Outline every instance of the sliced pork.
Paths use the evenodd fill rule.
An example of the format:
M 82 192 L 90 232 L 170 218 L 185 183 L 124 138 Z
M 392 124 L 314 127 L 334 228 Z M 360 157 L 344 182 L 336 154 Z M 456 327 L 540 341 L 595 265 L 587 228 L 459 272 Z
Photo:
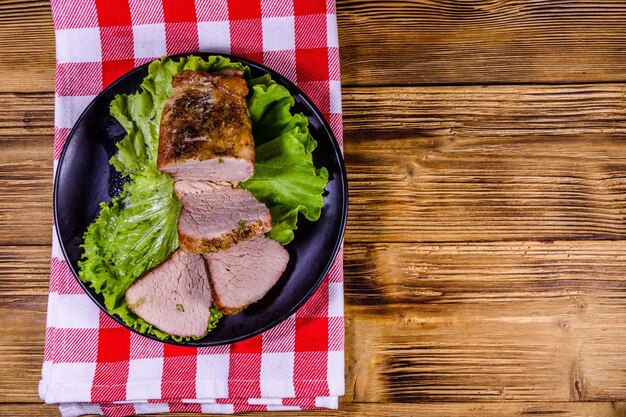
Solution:
M 147 322 L 167 333 L 183 337 L 201 337 L 207 333 L 211 311 L 212 300 L 205 262 L 201 256 L 187 253 L 179 250 L 172 254 L 170 258 L 147 273 L 128 288 L 125 295 L 127 304 L 132 311 Z
M 171 175 L 177 180 L 183 179 L 238 183 L 247 179 L 253 174 L 254 154 L 255 156 L 251 117 L 247 105 L 248 86 L 240 71 L 228 70 L 212 74 L 204 72 L 186 70 L 175 75 L 172 82 L 173 92 L 164 107 L 160 127 L 158 158 L 158 169 Z
M 177 181 L 175 185 L 175 190 L 183 205 L 178 222 L 179 246 L 185 251 L 198 254 L 227 249 L 240 242 L 268 232 L 271 228 L 271 216 L 268 208 L 260 202 L 247 190 L 235 188 L 227 184 L 218 184 L 206 182 L 186 181 Z
M 261 236 L 238 244 L 227 250 L 203 255 L 207 264 L 215 305 L 226 314 L 234 314 L 242 310 L 249 305 L 261 299 L 277 282 L 286 268 L 289 261 L 289 253 L 277 241 Z

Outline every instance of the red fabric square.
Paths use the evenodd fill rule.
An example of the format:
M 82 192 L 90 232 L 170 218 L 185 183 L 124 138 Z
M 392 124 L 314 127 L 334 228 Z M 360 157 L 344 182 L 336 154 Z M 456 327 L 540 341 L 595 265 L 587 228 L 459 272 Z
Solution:
M 182 53 L 193 52 L 199 50 L 198 32 L 197 23 L 168 23 L 165 25 L 166 37 L 166 50 L 169 55 Z
M 163 7 L 162 0 L 128 0 L 129 3 L 132 21 L 134 26 L 147 24 L 162 23 L 164 22 L 163 13 Z
M 178 403 L 169 403 L 169 413 L 202 413 L 202 409 L 200 404 Z
M 57 64 L 56 77 L 57 94 L 64 96 L 71 96 L 94 95 L 98 94 L 102 89 L 102 66 L 100 62 L 89 62 L 85 63 L 61 63 Z
M 119 324 L 108 315 L 102 311 L 100 311 L 99 314 L 99 328 L 102 329 L 118 329 L 123 327 Z
M 104 61 L 102 62 L 103 82 L 103 88 L 107 87 L 110 84 L 118 78 L 128 72 L 134 68 L 134 59 L 127 59 L 123 60 Z
M 271 17 L 289 17 L 294 16 L 293 3 L 292 1 L 278 0 L 261 0 L 262 15 L 264 18 Z
M 327 351 L 328 349 L 328 318 L 314 318 L 306 317 L 302 318 L 296 317 L 296 328 L 295 351 L 300 352 Z
M 63 148 L 71 130 L 71 128 L 54 128 L 54 154 L 53 156 L 54 160 L 58 160 L 60 158 Z M 50 292 L 58 292 L 62 282 L 66 280 L 62 279 L 57 279 L 55 273 L 51 269 L 51 276 L 55 277 L 50 283 Z M 69 273 L 68 277 L 71 277 L 75 283 L 76 286 L 79 286 L 71 273 L 68 266 L 66 265 L 63 267 L 66 268 L 65 273 Z M 51 268 L 54 268 L 54 261 L 63 262 L 52 257 L 52 263 Z M 81 287 L 81 293 L 85 292 Z
M 284 398 L 282 402 L 283 402 L 283 405 L 290 406 L 298 406 L 303 408 L 304 409 L 310 409 L 315 407 L 315 399 L 313 398 Z
M 94 0 L 51 0 L 55 29 L 86 28 L 93 28 L 98 26 L 98 18 Z
M 100 33 L 102 53 L 102 61 L 115 60 L 125 60 L 134 59 L 134 49 L 133 32 L 131 26 L 118 26 L 112 27 L 100 28 Z
M 260 19 L 262 15 L 261 12 L 261 0 L 228 0 L 229 12 L 229 16 L 231 20 L 254 19 Z
M 340 81 L 340 66 L 339 49 L 335 47 L 329 47 L 328 50 L 329 75 L 329 79 L 335 81 Z
M 310 397 L 310 392 L 315 392 L 317 396 L 328 396 L 328 390 L 327 376 L 328 366 L 328 352 L 296 352 L 294 360 L 294 385 L 296 397 Z
M 195 3 L 197 20 L 200 22 L 206 22 L 227 21 L 229 17 L 228 4 L 223 0 L 196 0 Z
M 256 398 L 260 397 L 261 356 L 261 354 L 231 354 L 229 373 L 229 397 L 241 397 Z
M 326 116 L 330 113 L 330 86 L 328 81 L 314 81 L 312 82 L 300 82 L 299 86 L 311 99 L 318 109 Z
M 233 407 L 233 412 L 236 413 L 242 413 L 268 411 L 267 407 L 266 405 L 262 405 L 238 404 L 234 404 Z
M 191 356 L 195 356 L 197 353 L 197 348 L 193 347 L 188 347 L 168 344 L 164 344 L 163 347 L 164 357 L 168 357 Z
M 332 265 L 328 275 L 325 279 L 332 283 L 339 283 L 343 282 L 343 248 L 340 248 L 336 258 Z M 331 123 L 333 119 L 333 114 L 331 114 L 329 123 Z
M 124 400 L 126 397 L 126 383 L 128 378 L 129 366 L 128 362 L 105 363 L 97 362 L 91 393 L 91 399 L 93 402 L 108 401 L 113 401 Z
M 55 330 L 57 340 L 62 340 L 64 345 L 69 348 L 59 350 L 54 359 L 55 362 L 77 363 L 95 363 L 98 358 L 98 329 L 79 329 L 59 328 Z
M 339 146 L 344 146 L 343 135 L 343 129 L 342 114 L 334 113 L 330 115 L 329 125 L 330 123 L 331 128 L 335 134 L 336 139 Z M 336 275 L 333 279 L 331 275 L 332 282 L 337 282 L 342 279 L 343 279 L 343 275 Z
M 315 49 L 297 49 L 296 54 L 297 74 L 298 82 L 309 81 L 323 81 L 328 80 L 329 76 L 328 63 L 328 52 L 326 48 L 319 48 Z
M 50 292 L 56 292 L 60 294 L 84 294 L 84 290 L 80 286 L 74 277 L 67 262 L 55 258 L 51 258 L 50 274 L 56 278 L 50 282 Z M 64 145 L 71 130 L 70 128 L 55 128 L 55 144 L 54 151 L 56 160 L 60 155 L 62 146 Z
M 165 23 L 196 22 L 196 16 L 194 0 L 163 0 L 163 11 Z
M 167 354 L 163 362 L 163 371 L 161 385 L 161 398 L 168 399 L 195 398 L 196 394 L 195 384 L 197 365 L 197 360 L 196 356 L 187 356 L 167 357 Z
M 231 48 L 232 54 L 241 55 L 248 53 L 255 53 L 262 54 L 263 48 L 262 23 L 261 19 L 251 19 L 245 20 L 232 21 L 230 24 Z
M 294 0 L 294 12 L 296 16 L 306 15 L 307 14 L 326 14 L 326 0 Z
M 283 51 L 266 51 L 263 55 L 265 65 L 273 69 L 293 82 L 297 82 L 296 75 L 296 67 L 295 50 L 287 50 Z
M 314 317 L 326 317 L 328 314 L 328 299 L 329 293 L 327 281 L 324 281 L 309 300 L 307 301 L 297 313 L 297 318 Z M 307 95 L 309 93 L 303 89 L 303 90 Z
M 329 317 L 329 327 L 328 331 L 329 335 L 329 340 L 328 345 L 329 351 L 340 351 L 344 350 L 344 332 L 345 334 L 344 317 Z
M 98 15 L 99 26 L 103 27 L 112 26 L 116 26 L 131 25 L 131 15 L 128 0 L 96 0 Z
M 327 48 L 327 28 L 326 15 L 321 15 L 316 15 L 295 16 L 295 43 L 296 49 Z
M 264 62 L 264 54 L 262 53 L 253 53 L 250 52 L 246 53 L 241 53 L 240 56 L 241 56 L 255 62 L 263 64 Z
M 230 353 L 262 353 L 262 335 L 259 335 L 252 338 L 239 342 L 229 345 L 231 346 Z
M 107 362 L 128 361 L 130 356 L 130 332 L 127 328 L 119 327 L 117 328 L 107 328 L 99 330 L 98 345 L 98 362 Z
M 326 10 L 328 14 L 335 14 L 336 16 L 336 0 L 326 0 Z
M 133 332 L 130 338 L 130 359 L 137 359 L 160 358 L 164 356 L 164 348 L 167 344 L 147 338 Z

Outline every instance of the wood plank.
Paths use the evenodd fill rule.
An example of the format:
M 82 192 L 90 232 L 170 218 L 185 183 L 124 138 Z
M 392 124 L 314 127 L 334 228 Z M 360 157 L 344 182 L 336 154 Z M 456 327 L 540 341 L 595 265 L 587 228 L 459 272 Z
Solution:
M 298 412 L 297 416 L 308 417 L 345 417 L 357 415 L 361 417 L 414 417 L 418 415 L 422 417 L 448 417 L 452 416 L 477 417 L 526 417 L 532 415 L 556 415 L 564 417 L 623 417 L 626 409 L 626 404 L 615 402 L 588 402 L 578 403 L 564 402 L 536 403 L 513 402 L 509 403 L 431 403 L 399 404 L 343 403 L 338 411 L 318 410 L 306 412 Z M 0 415 L 16 417 L 42 417 L 61 416 L 54 405 L 12 403 L 10 404 L 0 404 Z M 285 417 L 285 412 L 263 412 L 263 417 Z M 197 417 L 198 414 L 179 413 L 170 415 L 178 417 Z M 260 413 L 243 413 L 238 415 L 242 417 L 256 417 Z M 144 417 L 159 417 L 171 414 L 163 414 L 153 415 L 145 414 Z
M 54 87 L 55 49 L 54 31 L 49 1 L 44 0 L 31 0 L 27 1 L 10 1 L 0 2 L 0 49 L 3 53 L 0 59 L 0 92 L 29 92 L 52 91 Z
M 31 296 L 4 296 L 0 297 L 0 369 L 3 376 L 0 380 L 0 403 L 13 402 L 38 402 L 38 383 L 41 377 L 41 368 L 43 361 L 43 347 L 44 343 L 47 301 L 47 296 L 43 295 Z M 29 284 L 25 282 L 24 287 L 28 288 Z
M 0 228 L 3 232 L 0 236 L 0 244 L 4 245 L 16 243 L 45 245 L 50 243 L 52 224 L 52 196 L 54 95 L 50 93 L 32 93 L 26 94 L 10 93 L 0 94 Z
M 572 241 L 568 242 L 521 242 L 442 244 L 348 244 L 345 249 L 346 277 L 346 402 L 368 402 L 487 401 L 624 401 L 626 390 L 626 284 L 626 241 Z M 7 375 L 0 383 L 0 402 L 35 402 L 45 324 L 46 298 L 41 295 L 41 286 L 48 278 L 42 267 L 28 267 L 28 260 L 14 260 L 15 268 L 34 278 L 25 281 L 18 290 L 17 283 L 2 278 L 3 292 L 19 294 L 0 296 L 0 374 Z
M 626 126 L 626 87 L 620 83 L 603 85 L 549 86 L 350 88 L 344 90 L 346 164 L 350 183 L 350 210 L 346 240 L 354 242 L 467 241 L 550 239 L 623 239 L 626 235 L 626 154 L 623 143 Z M 50 235 L 53 95 L 39 94 L 0 94 L 0 107 L 13 110 L 0 110 L 0 226 L 3 230 L 0 241 L 3 245 L 48 244 Z
M 428 245 L 393 244 L 385 245 L 350 245 L 345 249 L 348 353 L 355 363 L 348 362 L 348 391 L 355 401 L 387 401 L 586 400 L 623 399 L 626 389 L 623 358 L 626 354 L 626 293 L 625 242 L 575 242 L 529 243 L 503 243 Z
M 623 53 L 622 41 L 626 36 L 626 5 L 619 0 L 554 2 L 549 0 L 525 0 L 501 2 L 482 0 L 469 4 L 462 2 L 434 2 L 427 0 L 410 0 L 401 2 L 346 0 L 339 0 L 337 4 L 342 76 L 345 85 L 373 85 L 548 82 L 557 83 L 592 82 L 620 82 L 626 80 L 626 60 Z M 49 2 L 40 0 L 0 3 L 0 49 L 5 59 L 0 58 L 0 91 L 51 91 L 54 79 L 54 35 Z M 29 63 L 18 68 L 23 77 L 15 77 L 15 55 Z
M 622 239 L 626 234 L 626 202 L 623 197 L 626 190 L 626 155 L 623 144 L 626 109 L 623 85 L 592 86 L 522 86 L 344 89 L 345 131 L 345 149 L 351 197 L 347 241 L 450 241 L 550 239 Z
M 626 5 L 619 1 L 590 1 L 580 0 L 561 2 L 546 0 L 507 1 L 437 2 L 426 0 L 412 0 L 397 2 L 379 1 L 341 0 L 337 2 L 343 82 L 350 85 L 393 84 L 417 84 L 559 82 L 621 81 L 626 79 L 626 60 L 623 53 L 623 40 L 626 34 Z

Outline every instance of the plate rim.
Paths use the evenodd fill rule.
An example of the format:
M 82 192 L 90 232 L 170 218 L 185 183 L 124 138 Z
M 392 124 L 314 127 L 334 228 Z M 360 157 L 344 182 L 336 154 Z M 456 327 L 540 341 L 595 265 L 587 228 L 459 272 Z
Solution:
M 116 315 L 109 312 L 104 305 L 97 300 L 87 285 L 79 277 L 78 273 L 68 258 L 61 236 L 58 208 L 60 175 L 67 151 L 79 125 L 99 100 L 113 87 L 136 73 L 146 69 L 156 59 L 132 69 L 113 81 L 92 99 L 73 125 L 64 144 L 54 173 L 53 196 L 53 207 L 54 227 L 59 245 L 64 258 L 74 278 L 95 305 L 99 307 L 106 315 L 124 327 L 144 337 L 163 343 L 180 346 L 197 347 L 223 346 L 251 338 L 265 332 L 286 320 L 298 311 L 312 296 L 318 289 L 332 267 L 343 245 L 348 214 L 348 180 L 343 153 L 335 135 L 329 123 L 315 104 L 297 85 L 276 71 L 262 64 L 236 55 L 213 52 L 191 52 L 172 55 L 166 55 L 158 59 L 168 58 L 175 59 L 191 56 L 198 56 L 204 58 L 211 56 L 221 56 L 235 62 L 239 62 L 251 67 L 255 67 L 271 75 L 273 80 L 302 96 L 331 139 L 331 146 L 337 160 L 339 168 L 339 179 L 343 189 L 340 221 L 338 237 L 335 241 L 331 254 L 318 278 L 312 284 L 306 294 L 285 313 L 256 330 L 237 337 L 231 338 L 227 341 L 201 342 L 202 339 L 187 341 L 177 341 L 170 338 L 164 340 L 150 334 L 142 333 L 128 325 Z

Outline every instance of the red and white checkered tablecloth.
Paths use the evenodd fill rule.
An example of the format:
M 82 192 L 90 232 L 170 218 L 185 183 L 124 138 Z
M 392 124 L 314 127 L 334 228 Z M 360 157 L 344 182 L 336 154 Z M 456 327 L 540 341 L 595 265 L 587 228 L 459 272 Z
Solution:
M 227 413 L 258 410 L 295 410 L 337 407 L 338 397 L 344 393 L 343 265 L 341 253 L 318 291 L 295 315 L 264 334 L 240 343 L 213 348 L 183 348 L 150 340 L 125 329 L 103 314 L 82 290 L 68 268 L 54 234 L 45 348 L 40 395 L 48 403 L 58 403 L 64 417 L 88 413 L 121 416 L 145 413 L 170 412 Z M 55 166 L 70 130 L 82 111 L 99 92 L 119 76 L 137 66 L 165 55 L 201 51 L 233 54 L 249 58 L 269 66 L 299 85 L 324 113 L 341 145 L 342 137 L 338 42 L 334 0 L 51 0 L 56 36 L 55 132 L 54 153 Z

